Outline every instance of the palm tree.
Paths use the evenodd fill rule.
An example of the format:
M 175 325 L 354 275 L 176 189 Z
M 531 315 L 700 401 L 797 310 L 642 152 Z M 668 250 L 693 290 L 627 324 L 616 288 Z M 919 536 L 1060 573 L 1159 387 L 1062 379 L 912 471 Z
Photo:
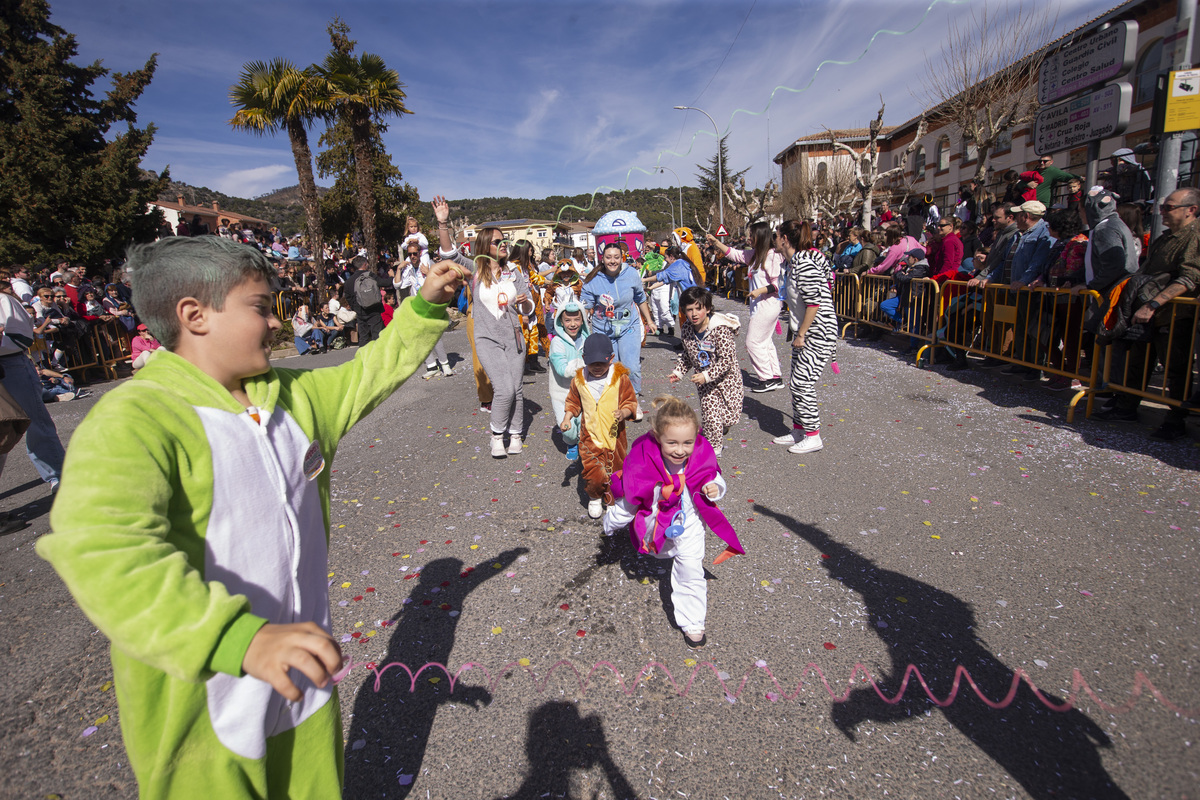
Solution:
M 412 113 L 404 105 L 405 93 L 397 72 L 388 68 L 381 57 L 367 52 L 357 57 L 350 53 L 334 50 L 315 70 L 323 83 L 322 91 L 326 116 L 340 115 L 349 122 L 353 140 L 358 210 L 368 258 L 372 264 L 377 263 L 379 253 L 375 217 L 375 194 L 373 181 L 372 126 L 385 116 Z
M 273 134 L 282 129 L 287 131 L 298 174 L 300 192 L 306 218 L 309 246 L 313 256 L 321 303 L 326 300 L 322 261 L 324 244 L 319 201 L 315 182 L 307 129 L 319 115 L 322 105 L 318 92 L 324 83 L 317 80 L 312 69 L 301 70 L 285 59 L 275 59 L 269 63 L 255 61 L 245 64 L 238 83 L 230 88 L 230 101 L 237 111 L 229 123 L 233 128 L 259 135 Z

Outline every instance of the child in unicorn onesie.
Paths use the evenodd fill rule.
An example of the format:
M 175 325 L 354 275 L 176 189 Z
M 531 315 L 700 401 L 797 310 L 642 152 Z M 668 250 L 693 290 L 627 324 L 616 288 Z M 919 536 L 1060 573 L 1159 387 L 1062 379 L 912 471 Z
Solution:
M 583 345 L 590 333 L 584 308 L 572 294 L 570 299 L 565 300 L 555 312 L 552 327 L 554 334 L 549 347 L 549 391 L 556 423 L 561 426 L 564 418 L 566 401 L 572 381 L 578 371 L 585 366 L 583 355 Z M 576 416 L 570 430 L 563 431 L 563 439 L 568 446 L 567 459 L 573 461 L 578 458 L 579 427 L 580 418 Z
M 725 495 L 726 487 L 712 446 L 699 432 L 699 422 L 693 409 L 679 398 L 664 396 L 656 399 L 652 431 L 636 439 L 625 459 L 622 469 L 612 476 L 612 492 L 616 500 L 604 517 L 604 530 L 607 536 L 628 525 L 632 542 L 639 552 L 674 560 L 671 576 L 672 598 L 676 621 L 689 648 L 700 648 L 706 644 L 707 587 L 704 576 L 705 524 L 728 545 L 712 564 L 716 565 L 744 551 L 732 526 L 714 503 Z

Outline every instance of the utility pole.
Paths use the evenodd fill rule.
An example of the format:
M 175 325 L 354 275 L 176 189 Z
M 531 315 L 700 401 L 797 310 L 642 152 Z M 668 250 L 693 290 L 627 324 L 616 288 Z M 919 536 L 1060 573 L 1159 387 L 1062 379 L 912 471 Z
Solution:
M 1164 228 L 1161 211 L 1158 201 L 1165 198 L 1178 188 L 1179 167 L 1183 135 L 1182 131 L 1166 134 L 1160 145 L 1157 163 L 1155 190 L 1155 202 L 1152 213 L 1152 241 L 1160 236 Z M 1192 68 L 1191 32 L 1194 22 L 1195 0 L 1178 0 L 1178 8 L 1175 31 L 1177 36 L 1174 63 L 1170 65 L 1170 70 L 1187 70 Z

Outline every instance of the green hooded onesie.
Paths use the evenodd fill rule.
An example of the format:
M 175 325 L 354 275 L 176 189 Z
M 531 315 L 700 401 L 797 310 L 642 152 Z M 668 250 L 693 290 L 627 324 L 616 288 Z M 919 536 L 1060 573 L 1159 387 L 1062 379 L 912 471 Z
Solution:
M 449 323 L 444 308 L 417 296 L 403 303 L 381 337 L 340 366 L 313 370 L 275 368 L 243 382 L 258 419 L 212 378 L 175 354 L 160 351 L 133 379 L 105 395 L 73 434 L 51 520 L 53 532 L 37 541 L 37 552 L 54 566 L 89 619 L 109 638 L 122 732 L 142 798 L 340 798 L 344 765 L 339 703 L 334 685 L 319 689 L 293 668 L 289 675 L 305 697 L 294 704 L 240 668 L 250 642 L 262 625 L 313 622 L 330 632 L 327 555 L 331 466 L 340 437 L 384 400 L 420 366 Z

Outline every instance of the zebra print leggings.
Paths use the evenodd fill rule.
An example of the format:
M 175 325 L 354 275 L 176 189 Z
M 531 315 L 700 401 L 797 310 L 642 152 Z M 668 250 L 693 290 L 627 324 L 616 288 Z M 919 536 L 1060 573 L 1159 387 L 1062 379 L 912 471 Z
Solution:
M 833 357 L 837 338 L 835 329 L 831 331 L 822 330 L 818 325 L 812 325 L 807 333 L 805 344 L 802 348 L 793 348 L 789 383 L 792 401 L 794 427 L 812 433 L 820 431 L 820 417 L 816 399 L 815 384 Z

